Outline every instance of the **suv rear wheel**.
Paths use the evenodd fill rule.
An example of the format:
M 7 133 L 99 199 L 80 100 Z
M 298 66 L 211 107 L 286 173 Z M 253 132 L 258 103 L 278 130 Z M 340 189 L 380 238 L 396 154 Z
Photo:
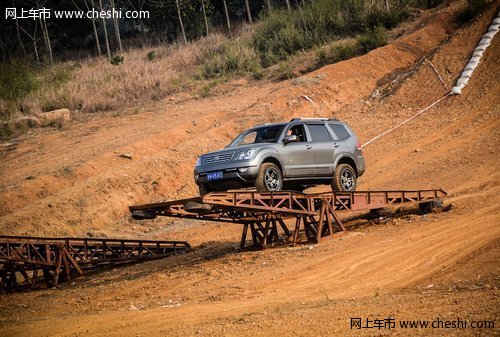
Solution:
M 273 163 L 268 162 L 262 164 L 259 169 L 255 184 L 257 191 L 261 192 L 274 191 L 278 191 L 282 190 L 283 184 L 283 179 L 281 171 L 278 166 Z
M 345 191 L 350 192 L 355 191 L 357 183 L 356 178 L 356 173 L 354 169 L 350 165 L 346 164 L 341 164 L 336 167 L 332 183 L 331 184 L 333 191 L 338 191 L 340 192 Z

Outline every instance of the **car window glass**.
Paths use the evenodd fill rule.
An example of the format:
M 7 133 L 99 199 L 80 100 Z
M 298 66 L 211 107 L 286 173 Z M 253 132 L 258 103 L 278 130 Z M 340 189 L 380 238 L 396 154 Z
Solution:
M 272 126 L 260 128 L 257 131 L 257 135 L 255 141 L 257 143 L 273 143 L 277 141 L 283 129 L 283 126 L 279 125 L 281 126 Z
M 298 141 L 296 142 L 306 142 L 306 137 L 304 127 L 303 125 L 299 124 L 300 125 L 295 125 L 293 126 L 288 130 L 286 135 L 288 136 L 293 135 L 297 136 Z
M 244 136 L 240 142 L 239 141 L 238 145 L 242 145 L 251 144 L 255 143 L 256 138 L 257 134 L 258 133 L 254 131 Z
M 330 127 L 333 131 L 339 140 L 343 140 L 348 138 L 350 137 L 350 133 L 349 132 L 345 127 L 344 125 L 339 124 L 335 124 L 331 123 L 333 124 L 329 124 Z
M 238 146 L 257 143 L 273 143 L 277 142 L 280 135 L 284 127 L 283 125 L 271 125 L 247 131 L 238 136 L 229 146 Z
M 330 134 L 326 128 L 323 124 L 308 124 L 308 126 L 312 139 L 313 142 L 329 141 L 332 140 Z

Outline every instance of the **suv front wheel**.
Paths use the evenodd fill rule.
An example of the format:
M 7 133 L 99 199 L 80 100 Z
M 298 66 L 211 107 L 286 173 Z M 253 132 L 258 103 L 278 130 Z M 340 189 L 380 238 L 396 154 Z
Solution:
M 262 164 L 259 169 L 259 171 L 256 179 L 255 186 L 258 192 L 277 191 L 282 190 L 283 184 L 283 177 L 281 171 L 278 166 L 273 163 L 268 162 Z
M 350 165 L 346 164 L 341 164 L 336 167 L 331 185 L 333 191 L 343 192 L 341 191 L 351 192 L 355 191 L 357 183 L 356 178 L 356 173 L 354 169 Z
M 197 187 L 199 187 L 199 194 L 200 196 L 204 196 L 209 193 L 212 192 L 212 189 L 211 189 L 207 186 L 203 184 L 201 184 Z

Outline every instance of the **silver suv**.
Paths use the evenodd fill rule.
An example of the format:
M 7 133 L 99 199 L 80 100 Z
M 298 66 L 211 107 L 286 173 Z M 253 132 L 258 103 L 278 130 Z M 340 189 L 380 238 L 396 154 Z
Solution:
M 310 186 L 321 184 L 331 184 L 334 191 L 355 191 L 357 178 L 365 172 L 365 163 L 357 137 L 350 127 L 337 119 L 317 118 L 294 118 L 290 122 L 260 125 L 243 132 L 224 149 L 208 153 L 199 157 L 194 168 L 194 177 L 199 189 L 200 195 L 204 195 L 212 191 L 254 186 L 259 191 L 279 191 L 283 189 L 291 189 L 301 191 Z

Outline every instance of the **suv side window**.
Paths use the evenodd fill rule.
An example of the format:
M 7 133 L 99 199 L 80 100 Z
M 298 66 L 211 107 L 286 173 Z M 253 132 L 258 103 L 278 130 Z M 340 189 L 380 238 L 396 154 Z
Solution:
M 311 136 L 313 142 L 317 142 L 330 141 L 332 140 L 331 136 L 327 129 L 325 125 L 321 124 L 308 124 L 308 128 L 310 132 Z
M 330 127 L 333 131 L 336 136 L 337 136 L 338 140 L 343 140 L 348 138 L 351 136 L 350 132 L 346 129 L 344 125 L 331 123 L 329 125 Z
M 287 132 L 287 135 L 293 135 L 297 136 L 298 140 L 297 142 L 305 142 L 307 141 L 305 132 L 304 125 L 300 124 L 292 126 Z

